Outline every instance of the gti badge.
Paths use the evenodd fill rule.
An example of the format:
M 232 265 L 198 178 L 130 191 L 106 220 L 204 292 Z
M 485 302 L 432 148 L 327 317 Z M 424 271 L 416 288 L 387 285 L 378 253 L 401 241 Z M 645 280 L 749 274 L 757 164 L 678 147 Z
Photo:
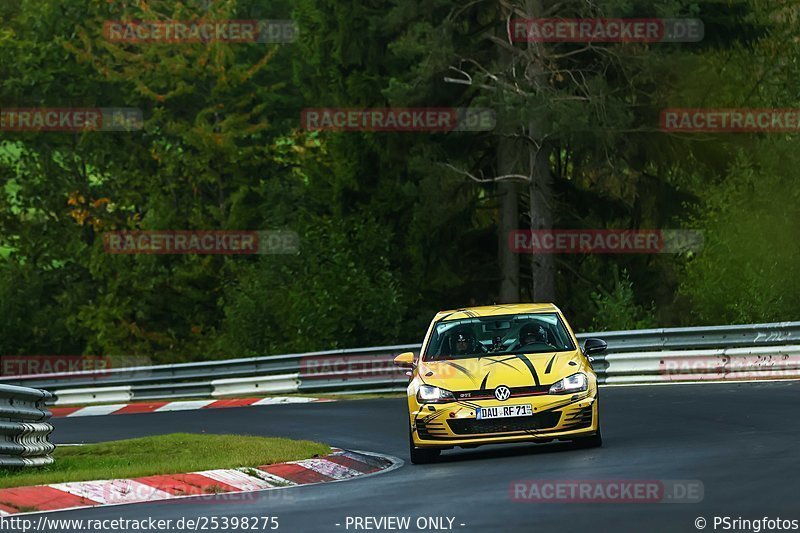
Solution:
M 495 389 L 494 394 L 496 398 L 500 401 L 506 401 L 510 396 L 511 392 L 509 388 L 505 386 L 500 386 Z

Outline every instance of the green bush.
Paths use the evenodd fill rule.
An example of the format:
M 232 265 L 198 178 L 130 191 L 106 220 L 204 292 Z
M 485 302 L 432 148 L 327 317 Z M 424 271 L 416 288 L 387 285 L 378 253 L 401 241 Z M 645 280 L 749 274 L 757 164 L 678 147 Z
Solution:
M 617 279 L 614 287 L 610 292 L 601 288 L 591 294 L 591 299 L 596 309 L 595 315 L 592 322 L 592 331 L 605 331 L 643 329 L 655 327 L 655 315 L 653 305 L 647 308 L 635 302 L 633 284 L 627 272 L 623 270 L 622 275 Z

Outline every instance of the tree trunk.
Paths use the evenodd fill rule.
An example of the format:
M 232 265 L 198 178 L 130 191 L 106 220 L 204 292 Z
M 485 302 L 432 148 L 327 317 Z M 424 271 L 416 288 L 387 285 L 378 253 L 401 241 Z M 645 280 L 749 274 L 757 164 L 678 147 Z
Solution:
M 536 144 L 528 143 L 530 179 L 529 186 L 529 209 L 531 229 L 553 229 L 553 178 L 550 167 L 549 158 L 550 150 L 544 144 L 545 138 L 535 118 L 528 124 L 528 136 Z M 553 302 L 555 298 L 555 271 L 554 256 L 550 254 L 531 255 L 532 297 L 534 302 Z M 548 88 L 547 75 L 543 65 L 542 48 L 546 44 L 540 43 L 528 43 L 530 64 L 524 69 L 536 93 L 546 92 Z M 543 8 L 540 0 L 527 0 L 526 5 L 526 17 L 531 18 L 542 18 Z
M 500 196 L 500 208 L 498 230 L 500 272 L 502 276 L 498 303 L 514 303 L 519 302 L 519 288 L 520 284 L 519 255 L 513 251 L 509 244 L 509 236 L 511 231 L 519 228 L 519 185 L 512 180 L 502 180 L 497 183 Z M 516 154 L 517 143 L 511 138 L 501 135 L 497 152 L 497 176 L 512 173 L 518 170 L 517 163 L 518 158 Z
M 512 180 L 502 180 L 497 182 L 500 201 L 498 228 L 498 256 L 501 278 L 499 299 L 497 303 L 517 303 L 520 299 L 520 258 L 509 245 L 509 236 L 511 231 L 519 228 L 519 185 Z M 524 154 L 516 138 L 510 135 L 514 130 L 509 130 L 507 126 L 498 122 L 496 129 L 498 141 L 496 175 L 501 176 L 514 173 L 519 173 L 522 169 L 520 163 L 520 154 Z M 498 46 L 498 66 L 501 71 L 508 68 L 512 65 L 512 58 L 508 51 Z M 505 24 L 506 16 L 506 9 L 500 8 L 500 20 Z
M 553 178 L 549 164 L 548 150 L 544 149 L 539 150 L 534 147 L 529 147 L 530 157 L 531 180 L 529 186 L 530 197 L 529 208 L 531 230 L 553 229 L 552 204 L 553 200 L 552 189 Z M 555 275 L 554 254 L 531 254 L 532 296 L 534 302 L 553 302 L 555 298 Z M 531 128 L 532 133 L 535 126 L 532 123 Z

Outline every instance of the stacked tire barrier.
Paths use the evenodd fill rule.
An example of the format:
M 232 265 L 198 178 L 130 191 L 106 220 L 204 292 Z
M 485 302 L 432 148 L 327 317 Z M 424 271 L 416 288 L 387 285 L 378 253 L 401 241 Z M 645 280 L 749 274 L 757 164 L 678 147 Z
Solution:
M 46 389 L 54 393 L 56 405 L 79 405 L 198 398 L 217 398 L 292 393 L 357 394 L 404 391 L 408 381 L 404 371 L 393 365 L 393 357 L 407 351 L 419 352 L 420 345 L 412 344 L 279 355 L 168 365 L 141 366 L 66 373 L 5 377 L 0 382 Z M 583 333 L 576 335 L 581 343 L 588 337 L 600 337 L 608 343 L 607 351 L 595 357 L 593 365 L 602 384 L 646 384 L 678 382 L 778 379 L 800 379 L 800 322 L 777 323 Z
M 48 421 L 52 413 L 45 408 L 45 402 L 52 400 L 53 394 L 43 390 L 7 385 L 0 385 L 0 467 L 40 466 L 54 463 L 51 454 L 56 447 L 47 440 L 54 427 Z

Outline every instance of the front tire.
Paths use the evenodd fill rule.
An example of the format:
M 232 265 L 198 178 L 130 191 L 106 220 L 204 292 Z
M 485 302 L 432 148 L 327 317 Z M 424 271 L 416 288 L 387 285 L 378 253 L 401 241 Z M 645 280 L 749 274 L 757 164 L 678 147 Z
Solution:
M 599 426 L 596 434 L 587 437 L 583 437 L 577 438 L 572 441 L 576 448 L 582 449 L 589 448 L 602 447 L 603 439 L 602 441 L 602 436 Z
M 414 446 L 412 431 L 409 426 L 409 453 L 410 459 L 413 464 L 427 464 L 435 462 L 438 458 L 440 456 L 441 450 L 436 448 L 418 448 Z

